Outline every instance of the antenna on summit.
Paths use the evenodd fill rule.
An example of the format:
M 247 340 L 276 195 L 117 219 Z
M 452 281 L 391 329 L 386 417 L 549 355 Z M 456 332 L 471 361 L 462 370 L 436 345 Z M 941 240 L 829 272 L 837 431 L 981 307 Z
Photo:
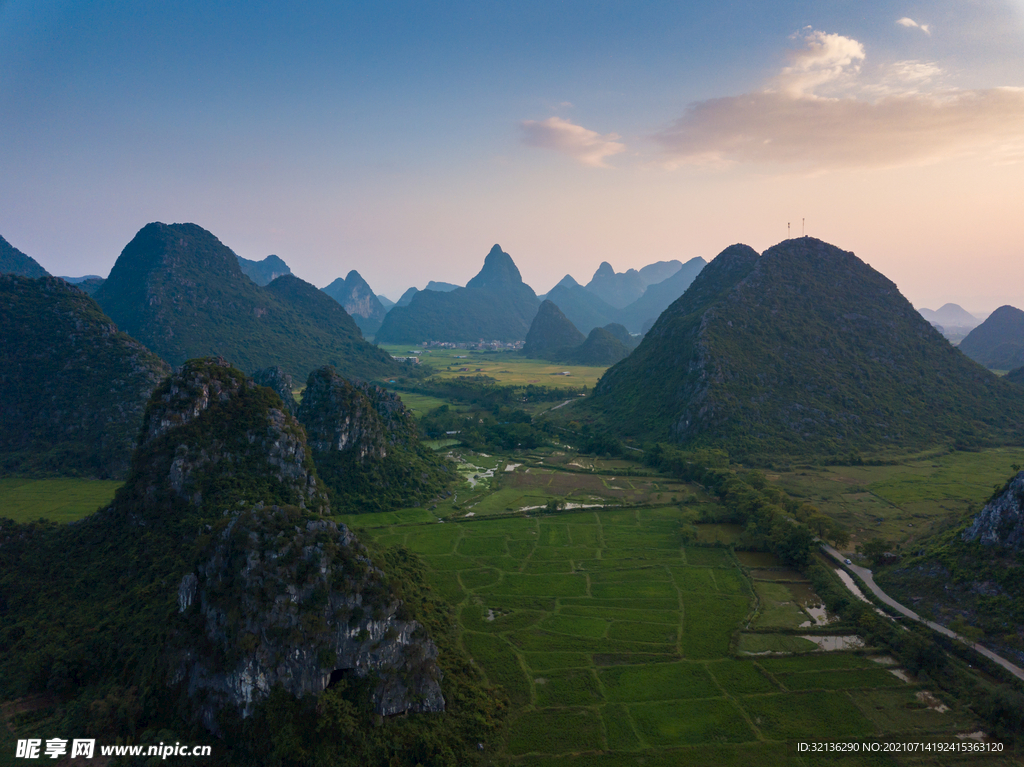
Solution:
M 790 222 L 787 222 L 787 239 L 789 239 L 791 238 L 790 229 Z
M 805 237 L 805 218 L 802 218 L 802 237 Z

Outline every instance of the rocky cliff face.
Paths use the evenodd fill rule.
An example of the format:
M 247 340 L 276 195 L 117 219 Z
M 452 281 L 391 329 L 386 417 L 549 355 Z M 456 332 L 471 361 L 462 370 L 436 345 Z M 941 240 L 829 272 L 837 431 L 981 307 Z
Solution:
M 197 706 L 197 716 L 209 730 L 217 732 L 217 714 L 226 707 L 237 706 L 244 717 L 279 684 L 298 697 L 318 693 L 340 679 L 369 679 L 371 705 L 377 714 L 444 711 L 436 647 L 418 622 L 402 618 L 402 604 L 390 596 L 384 577 L 348 529 L 325 520 L 304 520 L 282 508 L 258 506 L 234 514 L 208 547 L 195 571 L 183 575 L 178 591 L 179 614 L 202 625 L 204 641 L 190 640 L 178 649 L 171 684 L 184 684 Z
M 143 421 L 139 449 L 133 459 L 132 473 L 126 485 L 136 497 L 133 513 L 165 522 L 174 498 L 185 500 L 203 516 L 219 513 L 218 505 L 263 498 L 266 502 L 288 504 L 319 513 L 327 512 L 327 495 L 316 476 L 302 428 L 286 411 L 278 396 L 229 366 L 221 357 L 189 361 L 154 391 Z
M 320 453 L 349 452 L 362 464 L 387 457 L 390 445 L 398 443 L 405 444 L 409 441 L 408 430 L 413 427 L 399 398 L 373 385 L 354 383 L 341 377 L 332 368 L 324 367 L 310 375 L 299 411 L 300 418 L 307 430 L 310 447 Z
M 329 366 L 310 374 L 297 416 L 305 428 L 319 474 L 330 489 L 335 507 L 353 511 L 379 510 L 421 504 L 445 491 L 453 477 L 452 469 L 447 463 L 420 444 L 414 419 L 398 397 L 375 385 L 351 382 L 341 377 Z
M 977 541 L 986 546 L 995 546 L 1016 551 L 1024 550 L 1024 471 L 1021 471 L 1008 483 L 1004 490 L 987 504 L 964 532 L 962 536 L 964 541 Z
M 357 271 L 351 270 L 345 279 L 337 279 L 321 290 L 338 302 L 353 319 L 364 334 L 372 335 L 378 330 L 387 312 L 383 305 L 366 282 Z
M 299 406 L 294 397 L 294 383 L 292 377 L 278 366 L 258 370 L 253 373 L 252 378 L 258 385 L 265 386 L 271 389 L 280 396 L 286 409 L 294 416 Z
M 330 512 L 325 491 L 318 478 L 302 426 L 287 412 L 278 396 L 216 358 L 189 361 L 153 393 L 127 485 L 104 516 L 116 534 L 164 536 L 184 553 L 185 572 L 159 574 L 176 596 L 179 617 L 171 623 L 167 651 L 170 685 L 184 685 L 195 717 L 215 733 L 221 711 L 234 708 L 247 717 L 277 684 L 297 697 L 318 693 L 340 677 L 367 680 L 371 705 L 378 714 L 444 710 L 436 648 L 418 623 L 411 621 L 362 546 L 346 528 L 321 518 Z

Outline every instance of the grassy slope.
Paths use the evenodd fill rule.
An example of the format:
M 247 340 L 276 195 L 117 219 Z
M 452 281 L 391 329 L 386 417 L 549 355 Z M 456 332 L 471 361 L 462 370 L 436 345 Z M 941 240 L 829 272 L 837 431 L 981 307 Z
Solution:
M 795 497 L 805 499 L 829 516 L 839 521 L 851 531 L 851 541 L 847 550 L 852 552 L 858 544 L 876 535 L 909 549 L 963 515 L 972 505 L 979 509 L 991 494 L 994 486 L 1002 483 L 1010 474 L 1012 465 L 1024 463 L 1024 448 L 995 448 L 976 452 L 943 452 L 921 455 L 908 455 L 893 463 L 879 466 L 839 466 L 817 467 L 805 466 L 768 475 L 770 479 Z
M 670 428 L 689 399 L 697 394 L 701 383 L 691 364 L 704 351 L 698 336 L 704 312 L 729 291 L 753 269 L 758 255 L 748 246 L 734 245 L 724 251 L 698 275 L 686 293 L 666 310 L 630 356 L 609 370 L 602 378 L 586 409 L 616 425 L 616 429 L 628 435 L 662 439 L 668 437 Z

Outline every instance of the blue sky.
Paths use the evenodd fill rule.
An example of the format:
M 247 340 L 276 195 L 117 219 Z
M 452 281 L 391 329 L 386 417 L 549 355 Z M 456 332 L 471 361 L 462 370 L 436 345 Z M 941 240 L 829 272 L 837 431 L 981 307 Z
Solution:
M 105 273 L 134 233 L 148 221 L 195 221 L 248 259 L 277 253 L 301 276 L 320 286 L 357 268 L 376 291 L 392 296 L 433 279 L 465 283 L 495 241 L 512 254 L 527 281 L 542 293 L 567 272 L 585 282 L 603 259 L 620 270 L 667 258 L 711 257 L 735 241 L 763 249 L 785 238 L 787 222 L 859 255 L 888 276 L 920 307 L 955 301 L 977 312 L 1024 301 L 1024 192 L 1024 3 L 977 0 L 951 2 L 611 3 L 586 2 L 326 4 L 322 3 L 0 2 L 0 234 L 56 274 Z

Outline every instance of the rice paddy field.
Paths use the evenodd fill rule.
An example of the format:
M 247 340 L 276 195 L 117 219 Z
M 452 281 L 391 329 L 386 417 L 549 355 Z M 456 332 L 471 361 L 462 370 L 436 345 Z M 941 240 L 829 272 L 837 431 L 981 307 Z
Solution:
M 1 478 L 0 483 L 0 518 L 9 518 L 19 522 L 35 521 L 41 518 L 63 523 L 73 521 L 89 515 L 110 502 L 121 482 L 117 481 L 64 478 L 41 479 L 19 478 Z
M 417 356 L 423 364 L 431 365 L 439 378 L 482 375 L 496 379 L 500 385 L 522 386 L 533 384 L 554 387 L 580 387 L 585 385 L 591 390 L 607 368 L 549 363 L 543 360 L 528 359 L 516 352 L 480 351 L 456 349 L 429 348 L 404 345 L 381 345 L 382 349 L 397 357 Z
M 811 740 L 948 740 L 979 728 L 970 711 L 948 706 L 925 687 L 896 674 L 893 661 L 852 641 L 848 650 L 824 651 L 822 646 L 847 646 L 822 613 L 820 625 L 812 613 L 820 601 L 802 575 L 784 569 L 770 555 L 734 552 L 723 546 L 682 545 L 680 506 L 652 506 L 571 510 L 554 514 L 486 516 L 423 524 L 377 514 L 346 518 L 359 535 L 383 545 L 401 545 L 417 553 L 428 566 L 432 588 L 456 610 L 464 646 L 492 684 L 502 687 L 513 709 L 502 740 L 484 745 L 493 764 L 531 767 L 720 764 L 753 765 L 825 764 L 797 751 L 796 742 Z M 876 761 L 846 756 L 840 764 L 968 764 L 971 758 L 941 760 L 907 757 Z M 709 526 L 700 537 L 728 535 L 730 526 Z M 977 764 L 1016 763 L 988 756 Z

